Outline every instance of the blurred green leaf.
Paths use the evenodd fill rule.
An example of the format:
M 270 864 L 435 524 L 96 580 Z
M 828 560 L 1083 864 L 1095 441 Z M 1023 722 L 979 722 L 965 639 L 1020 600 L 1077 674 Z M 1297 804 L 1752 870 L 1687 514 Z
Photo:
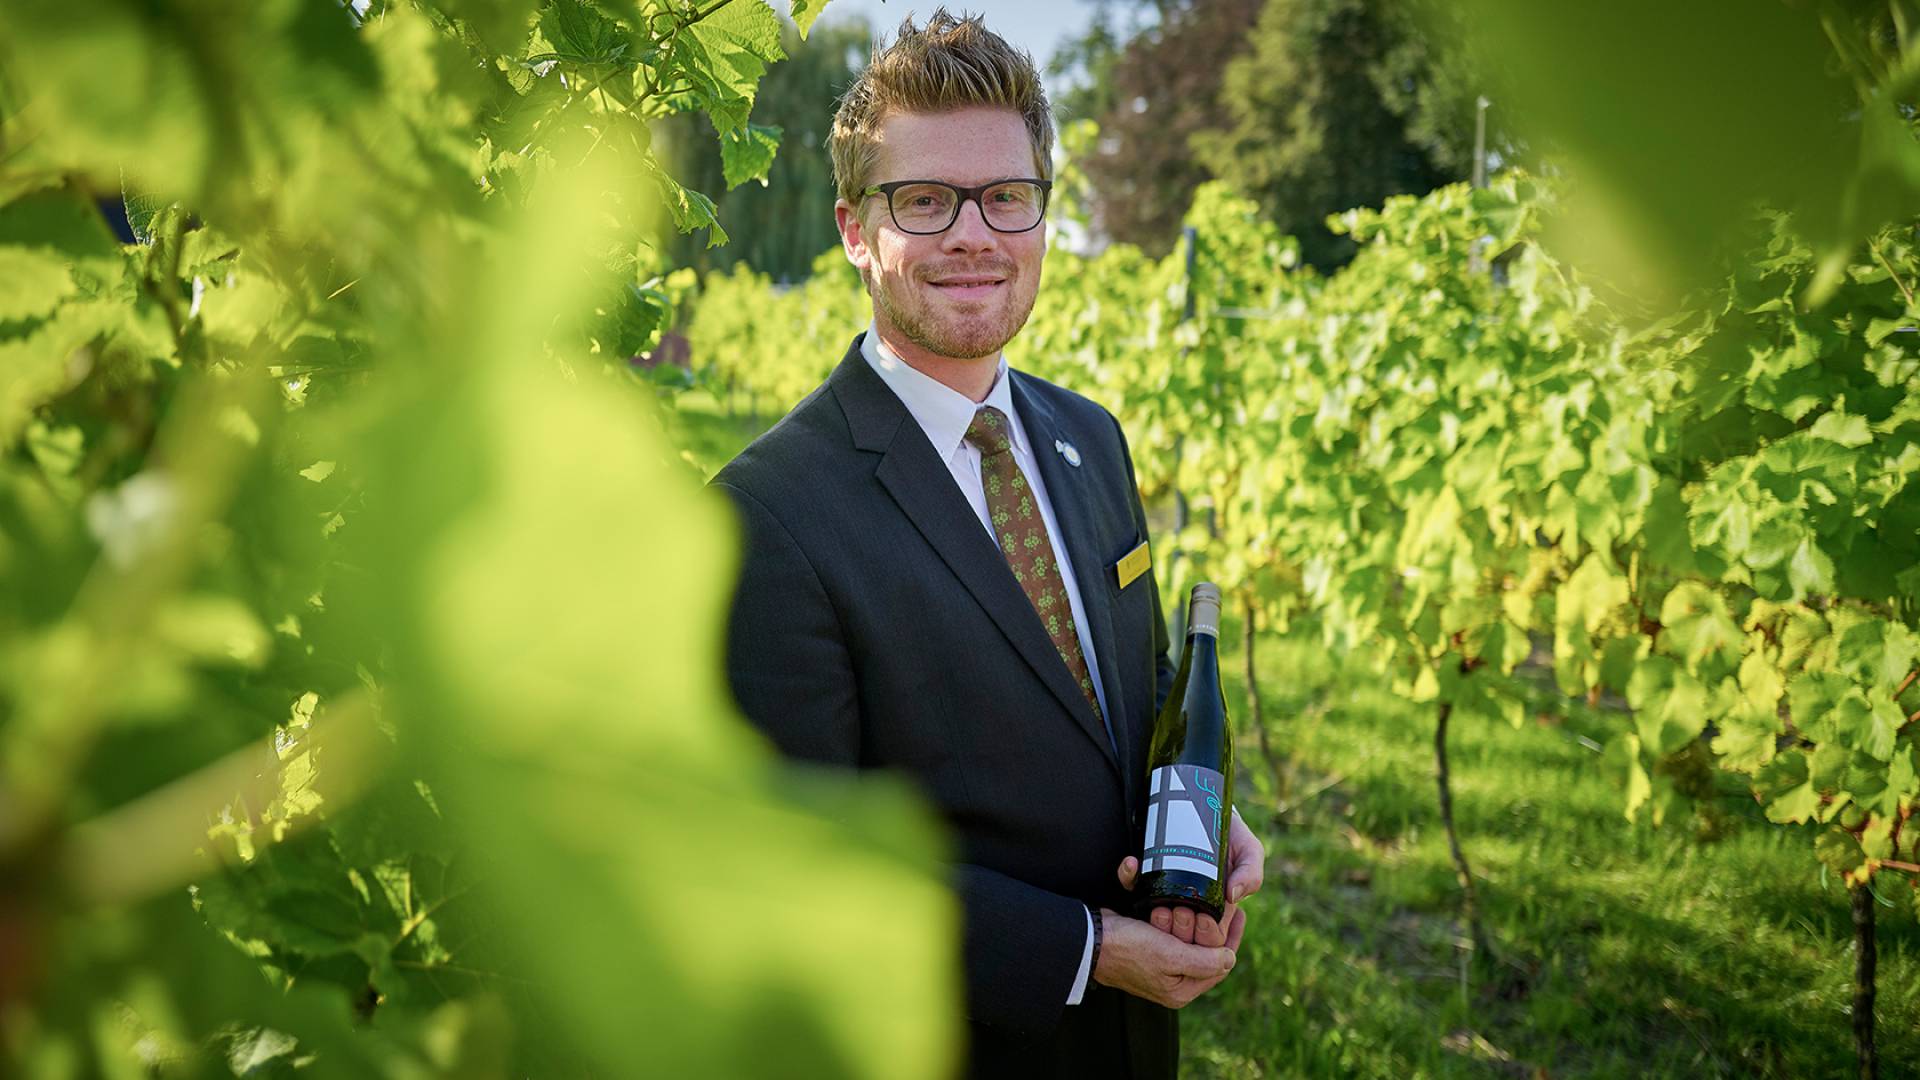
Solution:
M 6 246 L 0 248 L 0 322 L 15 321 L 44 316 L 74 291 L 74 284 L 67 271 L 65 261 L 52 252 Z
M 1920 185 L 1880 185 L 1871 208 L 1861 203 L 1843 224 L 1842 206 L 1859 175 L 1886 176 L 1885 165 L 1913 157 L 1912 139 L 1876 134 L 1892 124 L 1891 102 L 1862 101 L 1838 72 L 1819 6 L 1770 2 L 1662 3 L 1646 0 L 1576 8 L 1511 0 L 1473 0 L 1465 23 L 1487 54 L 1496 56 L 1518 96 L 1495 104 L 1518 130 L 1564 155 L 1575 182 L 1553 232 L 1565 249 L 1628 288 L 1656 291 L 1669 304 L 1687 289 L 1715 279 L 1715 265 L 1758 205 L 1795 210 L 1822 250 L 1849 246 L 1895 212 L 1912 212 Z

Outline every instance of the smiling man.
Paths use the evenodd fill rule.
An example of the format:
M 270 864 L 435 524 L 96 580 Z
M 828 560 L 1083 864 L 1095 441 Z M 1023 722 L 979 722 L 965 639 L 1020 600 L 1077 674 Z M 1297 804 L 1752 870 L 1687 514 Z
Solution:
M 1220 922 L 1162 909 L 1145 922 L 1126 915 L 1145 809 L 1147 740 L 1174 673 L 1153 574 L 1119 569 L 1148 538 L 1126 441 L 1112 414 L 1077 394 L 1009 368 L 1003 353 L 1030 315 L 1041 281 L 1053 130 L 1032 60 L 981 25 L 937 9 L 922 30 L 908 20 L 841 99 L 831 138 L 842 245 L 872 295 L 873 317 L 828 380 L 714 478 L 740 509 L 747 550 L 728 632 L 728 677 L 744 712 L 789 756 L 835 766 L 903 772 L 930 797 L 953 831 L 970 1038 L 968 1072 L 980 1076 L 1172 1076 L 1177 1069 L 1176 1011 L 1219 982 L 1233 966 L 1245 923 L 1237 901 L 1261 885 L 1262 847 L 1234 815 L 1226 914 Z

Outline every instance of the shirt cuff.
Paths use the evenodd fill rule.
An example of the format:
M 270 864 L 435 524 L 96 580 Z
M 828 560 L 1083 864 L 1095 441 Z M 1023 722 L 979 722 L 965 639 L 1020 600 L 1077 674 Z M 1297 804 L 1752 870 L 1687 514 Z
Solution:
M 1092 958 L 1093 939 L 1092 914 L 1089 908 L 1086 913 L 1086 939 L 1083 948 L 1083 953 L 1075 979 L 1066 1002 L 1067 1005 L 1076 1005 L 1082 1002 L 1090 977 L 1090 966 Z

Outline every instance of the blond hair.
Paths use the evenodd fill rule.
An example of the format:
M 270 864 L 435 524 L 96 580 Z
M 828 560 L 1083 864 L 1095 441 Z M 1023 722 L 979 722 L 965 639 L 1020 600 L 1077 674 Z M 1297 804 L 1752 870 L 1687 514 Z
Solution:
M 954 17 L 944 6 L 934 8 L 924 29 L 916 28 L 910 16 L 901 23 L 893 44 L 883 47 L 877 41 L 870 62 L 839 100 L 828 143 L 839 196 L 856 207 L 875 169 L 878 152 L 877 134 L 880 123 L 892 112 L 931 113 L 982 106 L 1007 108 L 1021 114 L 1030 137 L 1041 179 L 1050 179 L 1054 133 L 1050 109 L 1041 80 L 1030 55 L 987 29 L 981 16 Z

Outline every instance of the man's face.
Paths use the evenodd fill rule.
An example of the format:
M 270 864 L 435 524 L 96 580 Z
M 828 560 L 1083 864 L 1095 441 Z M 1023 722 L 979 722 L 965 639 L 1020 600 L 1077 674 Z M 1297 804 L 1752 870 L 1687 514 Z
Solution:
M 835 213 L 848 257 L 868 278 L 878 331 L 908 359 L 969 359 L 995 356 L 1026 322 L 1037 293 L 1046 243 L 1044 224 L 1023 233 L 999 233 L 985 224 L 977 201 L 963 202 L 957 220 L 943 233 L 921 236 L 901 231 L 889 215 L 885 194 L 874 194 L 855 207 L 839 200 Z M 965 187 L 1003 179 L 1039 177 L 1032 144 L 1020 114 L 1010 109 L 981 107 L 929 114 L 893 113 L 880 123 L 878 164 L 869 184 L 901 180 L 938 180 Z

